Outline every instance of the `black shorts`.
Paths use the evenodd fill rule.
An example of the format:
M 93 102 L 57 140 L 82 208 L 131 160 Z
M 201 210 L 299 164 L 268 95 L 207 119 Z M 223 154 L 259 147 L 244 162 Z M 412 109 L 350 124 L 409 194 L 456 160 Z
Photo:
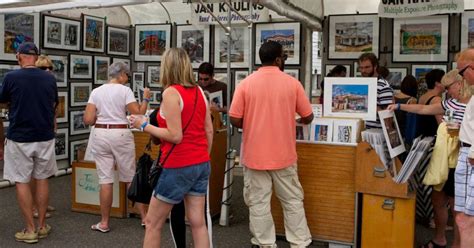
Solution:
M 455 182 L 454 180 L 455 168 L 450 168 L 449 171 L 448 178 L 442 190 L 442 191 L 446 193 L 446 195 L 450 197 L 454 197 L 455 195 L 454 190 Z

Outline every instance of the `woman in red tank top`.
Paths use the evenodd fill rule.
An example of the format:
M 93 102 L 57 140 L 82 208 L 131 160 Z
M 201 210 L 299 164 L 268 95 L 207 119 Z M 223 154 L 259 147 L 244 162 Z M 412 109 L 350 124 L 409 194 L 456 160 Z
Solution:
M 202 91 L 197 85 L 194 78 L 190 60 L 186 52 L 180 48 L 171 48 L 164 53 L 161 64 L 160 81 L 164 88 L 160 110 L 158 117 L 159 127 L 149 125 L 146 119 L 142 116 L 132 116 L 131 120 L 134 126 L 160 139 L 162 143 L 161 148 L 162 155 L 160 160 L 163 170 L 157 184 L 154 188 L 154 197 L 152 197 L 145 222 L 146 228 L 144 247 L 159 247 L 162 227 L 174 204 L 178 204 L 184 199 L 187 216 L 191 225 L 194 243 L 194 247 L 209 247 L 209 239 L 204 218 L 205 198 L 210 171 L 209 158 L 213 132 L 210 111 Z

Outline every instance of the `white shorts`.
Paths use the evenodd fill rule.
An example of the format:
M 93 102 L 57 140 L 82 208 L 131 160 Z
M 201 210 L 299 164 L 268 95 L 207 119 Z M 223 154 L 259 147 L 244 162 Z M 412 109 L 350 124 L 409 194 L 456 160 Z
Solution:
M 41 142 L 33 142 L 21 143 L 7 139 L 5 140 L 4 163 L 4 178 L 12 182 L 29 183 L 32 177 L 36 179 L 46 179 L 52 176 L 56 173 L 57 169 L 55 153 L 55 139 Z
M 135 146 L 133 134 L 130 129 L 113 129 L 95 128 L 93 136 L 93 140 L 91 150 L 94 156 L 99 180 L 99 184 L 109 184 L 114 182 L 114 166 L 116 163 L 119 173 L 119 181 L 124 182 L 131 182 L 135 173 Z

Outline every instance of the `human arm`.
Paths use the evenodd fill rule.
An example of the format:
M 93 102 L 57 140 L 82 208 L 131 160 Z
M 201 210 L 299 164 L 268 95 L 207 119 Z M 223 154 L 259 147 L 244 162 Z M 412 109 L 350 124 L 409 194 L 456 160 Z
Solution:
M 441 97 L 435 97 L 435 98 L 431 100 L 430 105 L 441 105 L 441 99 L 442 101 Z M 444 109 L 443 112 L 435 115 L 435 117 L 437 121 L 438 125 L 443 122 Z
M 96 121 L 96 112 L 97 110 L 95 105 L 91 103 L 88 103 L 85 110 L 83 118 L 84 124 L 89 125 L 94 125 Z
M 239 128 L 243 128 L 243 118 L 238 118 L 230 116 L 230 123 L 235 127 Z
M 213 139 L 213 133 L 214 133 L 212 120 L 211 115 L 210 108 L 207 108 L 206 113 L 205 122 L 205 126 L 206 136 L 208 144 L 208 153 L 210 154 L 212 149 Z
M 148 106 L 149 101 L 151 94 L 151 93 L 149 88 L 145 88 L 143 94 L 143 100 L 139 105 L 136 101 L 128 103 L 126 106 L 129 113 L 136 115 L 143 115 L 146 113 Z
M 444 110 L 442 106 L 441 102 L 440 102 L 436 104 L 425 105 L 421 104 L 400 104 L 398 103 L 389 105 L 387 109 L 391 111 L 398 110 L 398 108 L 403 111 L 423 115 L 440 115 L 444 114 Z
M 3 160 L 4 158 L 4 143 L 5 145 L 4 138 L 5 140 L 4 134 L 4 130 L 3 121 L 0 121 L 0 143 L 1 141 L 0 148 L 0 160 Z

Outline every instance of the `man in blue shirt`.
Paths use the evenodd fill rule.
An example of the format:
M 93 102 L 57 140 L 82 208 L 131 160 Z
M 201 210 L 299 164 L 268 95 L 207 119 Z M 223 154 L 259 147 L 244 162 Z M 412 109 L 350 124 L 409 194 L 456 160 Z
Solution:
M 15 240 L 28 243 L 37 243 L 38 239 L 47 237 L 51 229 L 45 222 L 45 216 L 48 203 L 48 178 L 55 174 L 57 169 L 55 157 L 55 108 L 58 102 L 58 97 L 56 81 L 53 75 L 36 67 L 35 63 L 38 57 L 38 50 L 35 44 L 30 42 L 24 42 L 18 47 L 16 56 L 21 69 L 7 73 L 0 87 L 0 103 L 9 103 L 9 119 L 10 123 L 7 133 L 4 150 L 4 178 L 16 183 L 17 198 L 26 226 L 24 230 L 15 234 Z M 38 230 L 33 220 L 33 197 L 37 200 L 39 216 Z M 36 179 L 36 188 L 35 197 L 32 193 L 29 183 L 32 178 Z

